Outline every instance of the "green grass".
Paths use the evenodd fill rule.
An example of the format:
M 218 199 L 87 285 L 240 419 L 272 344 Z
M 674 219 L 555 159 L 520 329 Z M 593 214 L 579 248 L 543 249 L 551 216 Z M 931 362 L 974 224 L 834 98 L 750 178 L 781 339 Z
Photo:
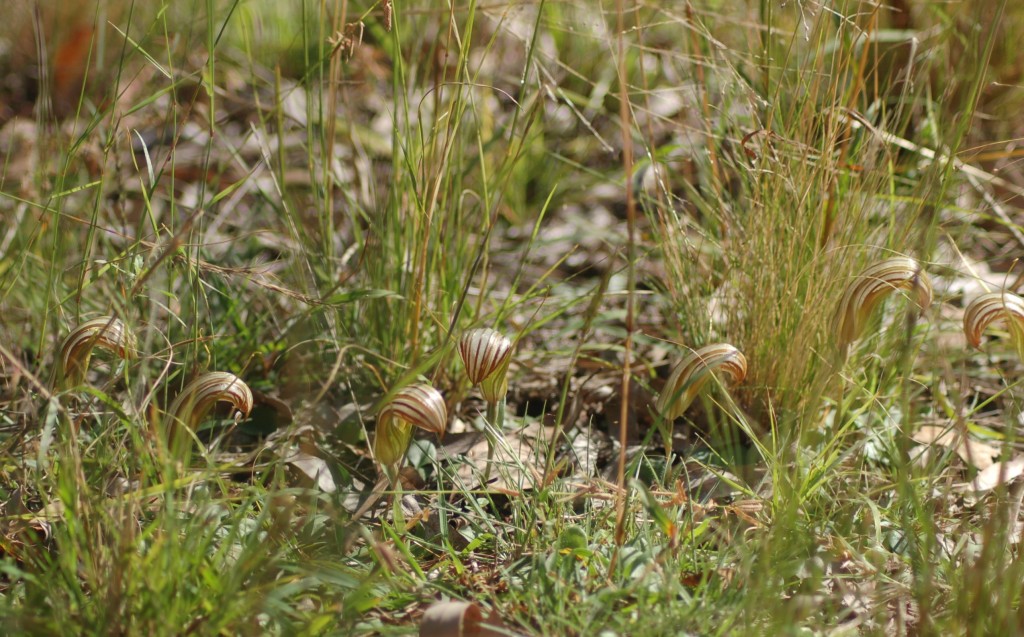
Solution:
M 508 634 L 1014 634 L 1021 623 L 1018 484 L 977 493 L 969 485 L 983 467 L 945 445 L 921 446 L 920 427 L 944 426 L 1011 459 L 1018 453 L 1020 359 L 999 322 L 978 351 L 968 349 L 960 324 L 963 308 L 986 288 L 1017 290 L 1020 210 L 1021 64 L 1015 42 L 1024 14 L 1014 3 L 698 3 L 585 2 L 441 3 L 86 0 L 62 10 L 19 2 L 0 31 L 0 621 L 4 634 L 415 634 L 424 611 L 438 600 L 469 599 L 501 619 Z M 470 432 L 495 427 L 455 352 L 460 334 L 474 327 L 495 327 L 517 341 L 495 481 L 482 485 L 484 442 Z M 898 254 L 917 258 L 936 288 L 932 306 L 920 313 L 903 290 L 889 297 L 845 356 L 836 347 L 835 312 L 847 287 L 869 264 Z M 450 432 L 443 439 L 417 432 L 402 465 L 385 472 L 371 455 L 376 414 L 403 386 L 428 382 L 445 394 Z M 202 422 L 186 453 L 167 443 L 168 407 L 190 380 L 206 370 L 235 372 L 255 393 L 254 413 L 237 422 L 223 409 Z M 712 382 L 672 428 L 655 413 L 654 404 L 675 362 L 696 347 L 731 342 L 747 356 L 748 376 L 734 387 Z M 138 336 L 138 357 L 121 360 L 97 353 L 84 384 L 61 384 L 61 342 L 76 324 L 115 314 Z

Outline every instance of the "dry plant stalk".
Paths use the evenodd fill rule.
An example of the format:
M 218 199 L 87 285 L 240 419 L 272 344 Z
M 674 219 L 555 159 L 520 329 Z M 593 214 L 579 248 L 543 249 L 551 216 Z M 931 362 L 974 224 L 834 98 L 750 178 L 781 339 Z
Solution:
M 125 361 L 137 356 L 135 336 L 120 319 L 112 316 L 103 316 L 83 323 L 72 330 L 62 343 L 61 356 L 63 376 L 68 385 L 78 385 L 84 381 L 93 352 L 97 347 L 108 351 Z
M 249 416 L 253 407 L 253 396 L 249 387 L 234 374 L 226 372 L 208 372 L 199 376 L 189 383 L 175 399 L 169 409 L 172 431 L 179 422 L 193 431 L 217 403 L 228 403 L 233 409 L 233 414 L 236 419 Z
M 447 409 L 443 397 L 438 390 L 428 384 L 417 384 L 402 389 L 394 397 L 380 412 L 374 442 L 374 454 L 378 462 L 388 466 L 396 464 L 404 454 L 411 436 L 411 427 L 415 426 L 440 436 L 444 433 L 447 423 Z
M 932 288 L 930 280 L 919 263 L 915 259 L 901 256 L 884 260 L 874 264 L 863 271 L 846 288 L 834 318 L 836 341 L 840 351 L 845 352 L 847 347 L 860 337 L 872 312 L 888 295 L 897 290 L 906 290 L 914 292 L 916 304 L 923 310 L 930 306 L 932 299 Z
M 692 352 L 675 367 L 658 399 L 656 407 L 659 414 L 669 423 L 683 414 L 715 372 L 722 372 L 731 384 L 742 382 L 747 373 L 747 362 L 745 356 L 733 345 L 726 343 L 719 343 L 706 346 Z
M 963 329 L 969 344 L 975 348 L 979 348 L 983 332 L 993 323 L 998 320 L 1003 320 L 1008 330 L 1019 357 L 1024 361 L 1024 299 L 1010 292 L 992 292 L 980 296 L 970 303 L 965 311 L 963 322 Z

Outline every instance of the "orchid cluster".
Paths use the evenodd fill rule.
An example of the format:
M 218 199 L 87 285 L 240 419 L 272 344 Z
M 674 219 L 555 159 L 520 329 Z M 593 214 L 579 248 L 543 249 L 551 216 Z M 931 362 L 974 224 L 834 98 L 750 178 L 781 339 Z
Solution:
M 182 433 L 177 425 L 183 425 L 189 430 L 194 430 L 217 404 L 225 403 L 230 406 L 235 419 L 246 417 L 252 412 L 254 402 L 251 390 L 242 380 L 232 373 L 215 371 L 201 374 L 188 383 L 172 403 L 166 414 L 167 437 L 174 450 L 180 448 Z M 60 352 L 62 385 L 68 389 L 84 384 L 92 357 L 98 351 L 107 353 L 126 362 L 138 356 L 136 335 L 119 318 L 112 316 L 103 316 L 85 322 L 75 327 L 63 341 Z
M 413 384 L 398 391 L 379 411 L 374 444 L 374 454 L 378 462 L 387 467 L 393 467 L 403 458 L 411 438 L 413 427 L 418 427 L 439 436 L 446 430 L 447 412 L 444 398 L 438 390 L 427 384 Z M 477 328 L 465 332 L 458 342 L 458 349 L 471 384 L 478 387 L 488 405 L 488 422 L 500 433 L 504 399 L 508 387 L 507 374 L 513 351 L 512 341 L 493 329 Z M 489 461 L 493 456 L 494 436 L 488 435 Z

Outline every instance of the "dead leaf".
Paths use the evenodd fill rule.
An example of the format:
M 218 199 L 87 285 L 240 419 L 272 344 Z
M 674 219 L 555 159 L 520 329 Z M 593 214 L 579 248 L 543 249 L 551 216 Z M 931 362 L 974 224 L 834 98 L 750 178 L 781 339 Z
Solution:
M 554 433 L 554 429 L 534 422 L 520 429 L 505 432 L 495 451 L 494 459 L 497 479 L 489 484 L 489 488 L 504 489 L 517 491 L 534 485 L 543 471 L 547 447 Z M 487 463 L 488 446 L 486 436 L 481 432 L 472 431 L 459 434 L 448 434 L 441 449 L 445 458 L 457 460 L 456 473 L 468 489 L 478 487 Z
M 999 456 L 999 450 L 985 443 L 960 436 L 957 432 L 952 429 L 945 427 L 929 425 L 923 426 L 913 434 L 912 439 L 922 444 L 929 445 L 940 445 L 951 449 L 965 462 L 981 470 L 987 469 L 993 465 L 994 458 Z
M 300 451 L 296 451 L 284 457 L 284 461 L 297 469 L 306 476 L 310 478 L 319 489 L 326 493 L 334 493 L 337 489 L 335 482 L 326 461 L 316 456 Z
M 1009 461 L 996 463 L 980 472 L 971 483 L 973 489 L 977 492 L 986 492 L 991 490 L 1002 484 L 1009 483 L 1024 474 L 1024 456 L 1019 456 Z
M 90 26 L 79 26 L 62 40 L 54 55 L 53 70 L 53 103 L 58 112 L 70 115 L 81 91 L 90 55 L 90 49 L 93 45 L 95 33 Z
M 509 634 L 502 629 L 501 623 L 493 613 L 484 621 L 483 614 L 479 606 L 473 603 L 457 601 L 437 602 L 426 610 L 420 624 L 419 637 L 488 637 Z

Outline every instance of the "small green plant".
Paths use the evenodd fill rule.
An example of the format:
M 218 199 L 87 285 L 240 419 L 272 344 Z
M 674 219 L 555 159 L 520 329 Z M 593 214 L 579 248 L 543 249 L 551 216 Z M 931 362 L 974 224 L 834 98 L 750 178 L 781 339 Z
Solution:
M 485 427 L 488 447 L 487 464 L 484 471 L 484 482 L 488 480 L 491 473 L 495 450 L 501 436 L 504 423 L 506 395 L 508 388 L 507 374 L 513 351 L 513 344 L 508 338 L 495 330 L 484 328 L 468 330 L 459 340 L 458 350 L 471 383 L 480 386 L 480 390 L 487 404 L 487 416 Z

